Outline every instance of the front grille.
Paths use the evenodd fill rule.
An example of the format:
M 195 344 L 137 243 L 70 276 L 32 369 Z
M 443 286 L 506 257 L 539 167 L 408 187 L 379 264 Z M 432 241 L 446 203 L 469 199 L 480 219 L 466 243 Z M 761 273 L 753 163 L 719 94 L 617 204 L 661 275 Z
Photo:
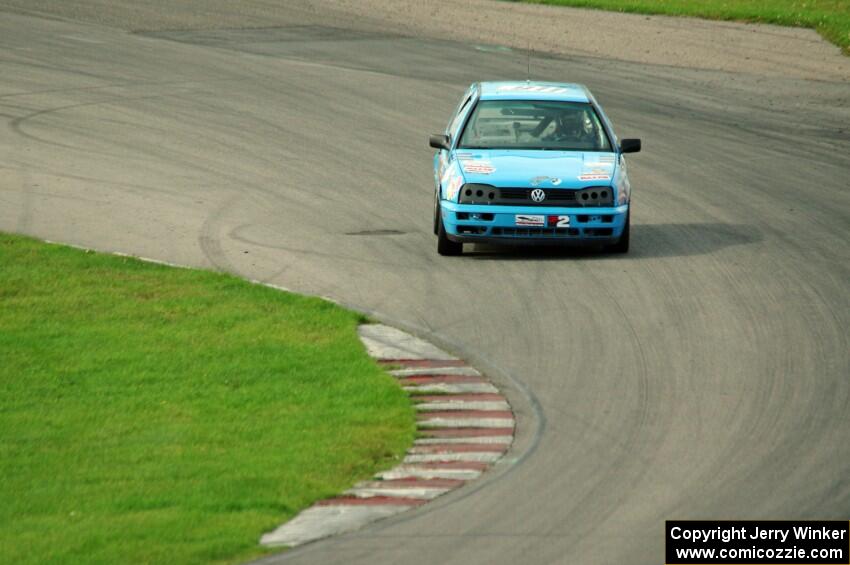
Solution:
M 578 223 L 587 223 L 591 221 L 598 221 L 604 223 L 612 223 L 614 219 L 614 215 L 602 215 L 598 216 L 584 215 L 577 215 L 575 218 Z
M 542 203 L 537 203 L 531 200 L 530 194 L 533 189 L 519 188 L 503 188 L 498 190 L 498 194 L 502 200 L 509 200 L 511 204 L 550 206 L 554 203 L 568 203 L 573 204 L 576 200 L 576 192 L 573 190 L 554 190 L 556 189 L 544 190 L 546 197 Z
M 509 227 L 494 227 L 492 230 L 492 235 L 497 236 L 520 237 L 566 237 L 579 235 L 579 230 L 575 228 L 557 228 L 535 227 L 519 227 L 515 228 Z
M 474 184 L 467 184 L 462 187 L 459 200 L 460 204 L 547 207 L 590 207 L 613 206 L 613 192 L 610 187 L 591 187 L 583 189 L 557 189 L 549 188 L 543 189 L 546 198 L 541 202 L 536 202 L 531 199 L 531 193 L 535 188 L 499 188 L 488 185 Z
M 613 228 L 584 228 L 584 236 L 611 236 L 613 233 Z

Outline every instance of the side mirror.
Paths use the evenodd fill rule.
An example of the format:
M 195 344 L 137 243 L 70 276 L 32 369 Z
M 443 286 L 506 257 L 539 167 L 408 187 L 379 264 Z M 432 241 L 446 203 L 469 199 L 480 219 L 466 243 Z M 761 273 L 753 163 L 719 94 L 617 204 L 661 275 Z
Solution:
M 621 153 L 636 153 L 641 151 L 641 139 L 622 139 L 620 143 L 620 149 Z
M 448 135 L 435 134 L 429 136 L 429 146 L 436 149 L 450 150 L 450 139 Z

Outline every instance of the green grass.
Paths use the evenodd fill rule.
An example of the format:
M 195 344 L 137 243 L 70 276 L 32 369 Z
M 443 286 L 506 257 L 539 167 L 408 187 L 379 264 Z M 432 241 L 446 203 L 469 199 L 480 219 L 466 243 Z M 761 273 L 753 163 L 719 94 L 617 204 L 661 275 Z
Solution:
M 0 563 L 232 563 L 262 554 L 257 538 L 318 499 L 332 495 L 381 468 L 390 467 L 412 441 L 415 433 L 413 410 L 401 388 L 366 355 L 354 331 L 362 317 L 322 300 L 280 292 L 223 274 L 167 267 L 0 234 L 0 533 Z
M 850 54 L 850 0 L 519 0 L 529 2 L 604 9 L 616 11 L 681 16 L 691 16 L 711 19 L 766 23 L 782 25 L 813 28 L 830 41 L 841 47 L 844 54 Z

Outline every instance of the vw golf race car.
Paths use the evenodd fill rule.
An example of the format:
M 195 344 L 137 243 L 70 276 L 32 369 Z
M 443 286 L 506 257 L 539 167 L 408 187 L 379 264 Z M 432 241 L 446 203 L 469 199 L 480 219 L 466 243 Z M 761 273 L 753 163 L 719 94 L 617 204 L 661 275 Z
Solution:
M 625 253 L 629 249 L 630 215 L 630 188 L 624 154 L 641 151 L 640 139 L 617 140 L 610 122 L 588 89 L 582 85 L 527 81 L 475 83 L 467 90 L 443 134 L 430 136 L 430 146 L 438 150 L 434 157 L 435 186 L 434 231 L 438 238 L 438 252 L 442 255 L 461 255 L 463 243 L 590 245 L 603 245 L 611 251 Z

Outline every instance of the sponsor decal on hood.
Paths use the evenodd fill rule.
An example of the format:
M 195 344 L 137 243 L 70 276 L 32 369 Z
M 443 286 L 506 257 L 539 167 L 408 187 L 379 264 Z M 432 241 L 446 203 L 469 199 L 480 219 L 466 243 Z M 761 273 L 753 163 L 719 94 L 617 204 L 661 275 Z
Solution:
M 540 185 L 542 183 L 549 181 L 553 186 L 557 186 L 561 184 L 562 179 L 557 177 L 551 177 L 542 175 L 534 177 L 530 180 L 530 184 L 535 187 Z
M 482 174 L 487 175 L 492 174 L 496 170 L 490 161 L 482 160 L 471 160 L 463 162 L 462 167 L 464 172 L 474 174 Z
M 578 179 L 584 181 L 593 181 L 610 180 L 610 175 L 608 172 L 601 170 L 594 170 L 596 171 L 582 172 L 578 177 Z

